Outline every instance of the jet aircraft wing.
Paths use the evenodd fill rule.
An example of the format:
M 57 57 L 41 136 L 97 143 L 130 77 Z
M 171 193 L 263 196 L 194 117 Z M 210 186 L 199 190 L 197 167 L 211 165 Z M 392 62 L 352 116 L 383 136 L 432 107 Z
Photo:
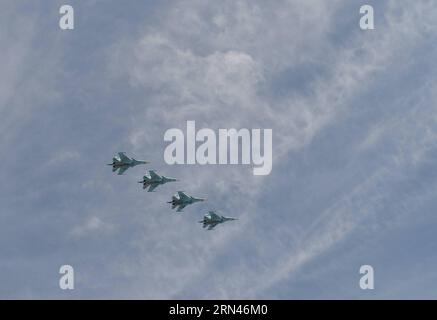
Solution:
M 207 230 L 211 230 L 215 228 L 214 227 L 218 224 L 217 222 L 215 223 L 210 224 Z
M 209 213 L 211 220 L 219 220 L 220 218 L 214 211 L 210 211 L 207 213 Z
M 126 166 L 122 166 L 120 167 L 119 168 L 118 175 L 123 175 L 123 173 L 130 167 Z
M 150 184 L 150 186 L 148 190 L 148 192 L 153 192 L 154 189 L 158 187 L 157 186 L 160 184 L 156 183 L 152 183 L 154 184 Z
M 177 208 L 176 212 L 180 212 L 187 206 L 184 204 L 180 204 L 182 205 L 179 205 L 178 210 Z
M 119 152 L 118 154 L 121 161 L 121 162 L 128 163 L 132 160 L 128 158 L 123 152 Z
M 152 180 L 158 180 L 161 178 L 158 174 L 157 175 L 155 171 L 151 170 L 149 170 L 149 173 Z
M 180 200 L 185 201 L 185 200 L 189 200 L 189 198 L 184 192 L 180 191 L 178 191 L 178 195 Z

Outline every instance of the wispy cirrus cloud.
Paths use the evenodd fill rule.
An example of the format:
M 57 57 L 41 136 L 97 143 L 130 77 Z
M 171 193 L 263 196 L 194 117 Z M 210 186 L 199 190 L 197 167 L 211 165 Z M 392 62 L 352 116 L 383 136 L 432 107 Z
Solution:
M 359 1 L 280 1 L 273 3 L 257 1 L 225 1 L 218 3 L 189 0 L 178 3 L 149 3 L 121 4 L 98 6 L 98 1 L 77 6 L 75 12 L 86 16 L 73 33 L 57 35 L 53 55 L 41 60 L 29 54 L 37 41 L 53 37 L 23 30 L 29 41 L 18 42 L 3 54 L 10 64 L 11 83 L 2 77 L 5 101 L 15 102 L 14 117 L 4 119 L 2 128 L 9 136 L 7 146 L 25 136 L 14 159 L 24 159 L 29 150 L 40 144 L 34 155 L 40 162 L 26 165 L 21 160 L 14 164 L 16 179 L 4 191 L 10 196 L 1 209 L 8 212 L 6 226 L 23 232 L 2 231 L 3 237 L 14 240 L 18 250 L 5 249 L 1 261 L 9 276 L 5 283 L 14 295 L 56 297 L 60 293 L 49 284 L 58 265 L 68 261 L 79 269 L 75 297 L 192 298 L 220 298 L 361 297 L 356 291 L 356 264 L 364 257 L 378 263 L 379 270 L 394 268 L 391 261 L 375 254 L 368 238 L 380 239 L 383 233 L 394 235 L 402 228 L 431 220 L 427 210 L 436 206 L 432 196 L 435 189 L 432 160 L 435 155 L 435 97 L 433 57 L 435 53 L 436 13 L 431 1 L 373 3 L 377 12 L 376 31 L 362 32 L 358 27 Z M 163 132 L 172 127 L 184 128 L 187 120 L 195 120 L 199 128 L 273 128 L 273 170 L 270 176 L 255 178 L 245 166 L 168 166 L 163 163 Z M 115 151 L 126 151 L 153 162 L 150 167 L 130 169 L 124 177 L 113 176 L 105 164 Z M 136 182 L 151 167 L 183 181 L 146 195 Z M 208 198 L 208 202 L 188 209 L 183 215 L 172 214 L 165 203 L 176 189 Z M 56 66 L 70 85 L 53 85 L 57 77 L 40 67 L 21 97 L 13 98 L 28 67 L 44 60 L 44 66 Z M 206 233 L 196 221 L 210 208 L 241 219 Z M 17 272 L 26 272 L 36 264 L 39 278 L 29 282 L 44 289 L 38 291 L 19 282 Z M 313 289 L 326 281 L 324 271 L 327 265 L 338 281 L 332 292 Z M 402 287 L 384 289 L 380 296 L 401 295 Z M 17 119 L 28 125 L 27 135 L 16 124 Z M 345 255 L 341 250 L 345 246 L 361 252 Z M 38 102 L 39 108 L 30 108 L 29 100 Z M 399 237 L 402 243 L 412 242 L 406 237 Z M 97 12 L 100 20 L 91 19 Z M 354 273 L 339 273 L 351 269 Z

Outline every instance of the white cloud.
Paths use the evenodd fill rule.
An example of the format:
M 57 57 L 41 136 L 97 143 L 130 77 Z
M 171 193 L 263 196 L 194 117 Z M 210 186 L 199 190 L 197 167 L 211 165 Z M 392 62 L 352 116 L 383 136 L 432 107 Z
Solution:
M 73 161 L 77 161 L 80 159 L 80 155 L 77 151 L 69 150 L 65 150 L 63 151 L 59 151 L 55 153 L 47 163 L 48 166 L 57 165 L 64 164 L 62 163 Z
M 134 155 L 159 156 L 163 132 L 170 127 L 184 127 L 186 120 L 196 120 L 196 125 L 212 127 L 272 127 L 274 133 L 273 176 L 261 178 L 253 177 L 249 167 L 163 167 L 184 182 L 163 188 L 152 195 L 145 193 L 132 181 L 142 174 L 143 168 L 132 169 L 126 176 L 110 176 L 99 167 L 86 168 L 86 173 L 58 185 L 62 190 L 48 186 L 32 199 L 43 209 L 55 208 L 62 222 L 74 226 L 67 236 L 89 248 L 92 259 L 83 264 L 92 271 L 83 276 L 91 279 L 94 272 L 103 273 L 93 263 L 110 260 L 104 272 L 118 290 L 112 296 L 166 298 L 204 294 L 211 298 L 260 297 L 269 289 L 291 278 L 307 263 L 322 256 L 353 234 L 364 220 L 372 231 L 383 220 L 385 228 L 406 223 L 415 203 L 429 200 L 431 192 L 419 196 L 410 194 L 403 200 L 395 188 L 425 163 L 435 148 L 435 99 L 430 72 L 427 86 L 413 94 L 402 88 L 398 101 L 390 101 L 379 111 L 371 97 L 380 94 L 378 86 L 393 90 L 385 81 L 404 76 L 399 82 L 409 88 L 417 84 L 407 78 L 417 60 L 431 61 L 411 54 L 421 53 L 428 36 L 435 31 L 436 12 L 432 2 L 389 1 L 383 20 L 376 20 L 376 32 L 364 33 L 358 29 L 358 5 L 356 31 L 336 29 L 340 12 L 347 4 L 343 1 L 226 1 L 214 3 L 196 0 L 178 2 L 156 11 L 161 17 L 148 21 L 138 36 L 130 34 L 107 46 L 110 57 L 108 71 L 105 81 L 108 89 L 115 88 L 114 105 L 110 105 L 98 116 L 92 114 L 98 107 L 90 108 L 89 123 L 76 122 L 85 126 L 95 126 L 95 118 L 105 123 L 102 127 L 114 149 L 128 142 Z M 16 120 L 30 119 L 39 112 L 31 107 L 34 96 L 42 105 L 56 100 L 53 71 L 58 60 L 50 56 L 25 88 L 24 97 L 13 97 L 31 60 L 26 54 L 32 47 L 32 39 L 3 54 L 10 64 L 11 83 L 0 79 L 5 84 L 1 112 L 5 112 L 7 103 L 15 99 L 20 108 L 5 120 L 2 133 L 16 137 Z M 172 214 L 165 203 L 176 188 L 188 189 L 190 194 L 208 197 L 212 200 L 180 215 Z M 209 206 L 240 218 L 239 223 L 229 224 L 213 232 L 204 232 L 196 222 Z M 121 252 L 121 256 L 96 255 L 90 245 L 94 234 L 108 243 L 116 236 L 117 243 L 114 248 L 108 245 L 107 252 Z M 52 164 L 81 160 L 79 152 L 62 149 L 52 153 Z M 406 211 L 395 217 L 381 210 L 382 205 L 396 201 Z M 89 91 L 88 101 L 101 102 L 103 95 Z M 132 85 L 129 92 L 121 92 L 119 79 Z M 331 160 L 344 160 L 336 171 L 328 167 Z M 100 156 L 98 147 L 94 153 L 87 153 L 87 163 Z M 118 128 L 108 119 L 113 112 L 118 119 Z M 307 161 L 315 166 L 310 170 L 301 164 Z M 70 214 L 80 207 L 84 216 Z M 350 136 L 353 146 L 348 145 L 343 135 Z M 58 202 L 57 195 L 65 196 L 65 203 Z M 324 150 L 315 153 L 314 142 Z M 278 192 L 275 184 L 282 182 L 283 189 Z M 338 145 L 332 142 L 332 133 L 339 140 Z M 152 165 L 163 169 L 158 159 Z M 290 202 L 297 200 L 303 204 L 299 207 Z M 273 206 L 281 204 L 270 211 L 263 206 Z M 325 151 L 323 142 L 333 148 Z M 285 93 L 277 94 L 281 84 Z M 302 199 L 294 198 L 293 192 L 301 195 Z M 71 176 L 80 171 L 74 167 Z M 308 170 L 299 175 L 301 167 Z M 292 211 L 297 207 L 304 212 Z
M 164 24 L 159 28 L 146 28 L 145 34 L 133 47 L 136 55 L 129 66 L 131 81 L 142 86 L 152 95 L 154 104 L 145 111 L 144 119 L 156 119 L 160 125 L 172 126 L 195 118 L 210 126 L 226 125 L 232 127 L 244 123 L 261 123 L 274 127 L 274 167 L 280 161 L 287 161 L 291 152 L 297 152 L 311 143 L 312 139 L 326 127 L 346 117 L 351 108 L 350 102 L 373 85 L 388 68 L 396 68 L 400 62 L 392 60 L 408 61 L 409 54 L 423 38 L 420 32 L 429 29 L 433 13 L 429 4 L 411 5 L 405 3 L 400 17 L 395 3 L 391 2 L 386 13 L 387 25 L 379 25 L 373 34 L 356 32 L 354 38 L 340 51 L 328 42 L 327 34 L 338 4 L 314 1 L 304 4 L 296 2 L 284 2 L 274 8 L 267 4 L 248 4 L 242 1 L 235 3 L 228 2 L 208 8 L 198 1 L 188 1 L 172 9 L 166 18 L 172 24 Z M 368 215 L 375 211 L 381 197 L 375 190 L 381 191 L 377 186 L 393 173 L 383 164 L 364 183 L 360 183 L 336 205 L 325 210 L 321 219 L 307 243 L 287 257 L 279 257 L 281 262 L 272 269 L 246 271 L 245 276 L 237 279 L 230 274 L 210 295 L 226 297 L 254 295 L 285 278 L 305 263 L 321 254 L 343 239 Z M 299 94 L 281 101 L 273 100 L 261 90 L 267 79 L 293 65 L 320 60 L 328 61 L 328 72 L 311 82 L 312 95 Z M 240 183 L 239 192 L 230 193 L 221 186 L 228 199 L 243 197 L 254 204 L 262 189 L 262 185 L 246 178 L 244 173 L 231 171 Z M 204 252 L 202 261 L 191 274 L 192 284 L 205 273 L 213 256 Z M 219 238 L 213 243 L 216 253 L 238 235 L 234 233 Z M 368 146 L 378 139 L 386 137 L 388 128 L 384 122 L 380 135 L 372 131 L 363 146 Z M 195 178 L 199 189 L 215 190 L 207 187 L 212 176 L 204 172 Z M 142 128 L 133 131 L 136 137 L 149 135 L 155 128 Z M 249 224 L 255 213 L 246 211 L 241 220 L 241 225 Z M 406 147 L 409 153 L 421 152 L 415 143 Z M 403 158 L 398 165 L 404 166 L 411 162 Z M 426 17 L 418 26 L 417 18 L 422 15 Z M 404 125 L 394 129 L 399 133 L 405 130 Z M 181 286 L 181 290 L 191 282 L 187 280 Z M 267 18 L 267 14 L 273 14 L 274 18 Z M 142 140 L 137 138 L 136 143 L 141 144 Z M 242 232 L 237 227 L 234 232 Z
M 82 224 L 75 227 L 71 230 L 71 235 L 74 237 L 92 236 L 93 235 L 111 232 L 114 228 L 111 224 L 101 220 L 99 217 L 95 216 L 91 216 L 85 220 Z

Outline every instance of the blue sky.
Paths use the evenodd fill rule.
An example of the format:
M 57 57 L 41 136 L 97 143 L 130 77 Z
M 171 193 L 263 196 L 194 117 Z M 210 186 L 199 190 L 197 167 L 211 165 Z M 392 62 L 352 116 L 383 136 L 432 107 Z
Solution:
M 0 34 L 2 69 L 0 76 L 0 146 L 3 151 L 0 211 L 0 298 L 41 298 L 228 299 L 239 298 L 298 299 L 437 298 L 436 247 L 437 138 L 436 81 L 437 6 L 431 1 L 317 1 L 104 1 L 69 1 L 75 10 L 75 30 L 63 31 L 58 28 L 60 1 L 3 1 L 0 5 Z M 165 165 L 163 133 L 170 128 L 185 128 L 186 120 L 195 120 L 198 128 L 273 128 L 273 170 L 269 176 L 253 176 L 251 166 Z M 149 166 L 132 168 L 123 176 L 115 176 L 106 164 L 118 150 L 153 162 Z M 154 194 L 145 193 L 135 181 L 151 168 L 183 181 L 159 187 Z M 182 215 L 173 214 L 166 203 L 174 192 L 181 189 L 209 201 L 188 207 Z M 240 219 L 206 233 L 197 222 L 209 208 Z M 371 3 L 375 11 L 375 31 L 362 31 L 359 27 L 359 7 Z M 75 269 L 75 290 L 59 290 L 59 268 L 68 263 Z M 359 289 L 359 268 L 368 263 L 375 269 L 375 290 Z

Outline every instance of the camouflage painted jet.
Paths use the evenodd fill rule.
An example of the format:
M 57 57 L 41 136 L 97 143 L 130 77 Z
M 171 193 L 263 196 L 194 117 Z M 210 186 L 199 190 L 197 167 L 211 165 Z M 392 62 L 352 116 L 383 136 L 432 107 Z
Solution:
M 215 213 L 215 211 L 209 211 L 206 215 L 205 213 L 203 220 L 199 221 L 199 223 L 203 223 L 203 228 L 209 227 L 208 228 L 207 230 L 211 230 L 217 225 L 224 222 L 234 220 L 238 220 L 238 219 L 230 217 L 220 216 Z
M 176 179 L 158 175 L 154 170 L 149 170 L 149 175 L 145 175 L 143 178 L 143 181 L 139 181 L 138 183 L 142 183 L 143 185 L 143 189 L 145 189 L 149 186 L 148 192 L 153 192 L 153 191 L 157 186 L 170 182 L 179 181 Z
M 149 162 L 141 160 L 135 160 L 137 159 L 127 157 L 124 152 L 120 152 L 119 151 L 118 156 L 113 157 L 112 162 L 110 165 L 113 167 L 112 171 L 114 172 L 118 170 L 118 175 L 122 175 L 127 169 L 135 166 L 141 164 L 145 164 L 149 163 Z
M 187 195 L 183 192 L 179 191 L 173 196 L 171 201 L 167 202 L 172 204 L 172 209 L 174 209 L 178 206 L 177 212 L 181 212 L 187 205 L 202 201 L 206 200 L 205 199 L 192 197 Z

